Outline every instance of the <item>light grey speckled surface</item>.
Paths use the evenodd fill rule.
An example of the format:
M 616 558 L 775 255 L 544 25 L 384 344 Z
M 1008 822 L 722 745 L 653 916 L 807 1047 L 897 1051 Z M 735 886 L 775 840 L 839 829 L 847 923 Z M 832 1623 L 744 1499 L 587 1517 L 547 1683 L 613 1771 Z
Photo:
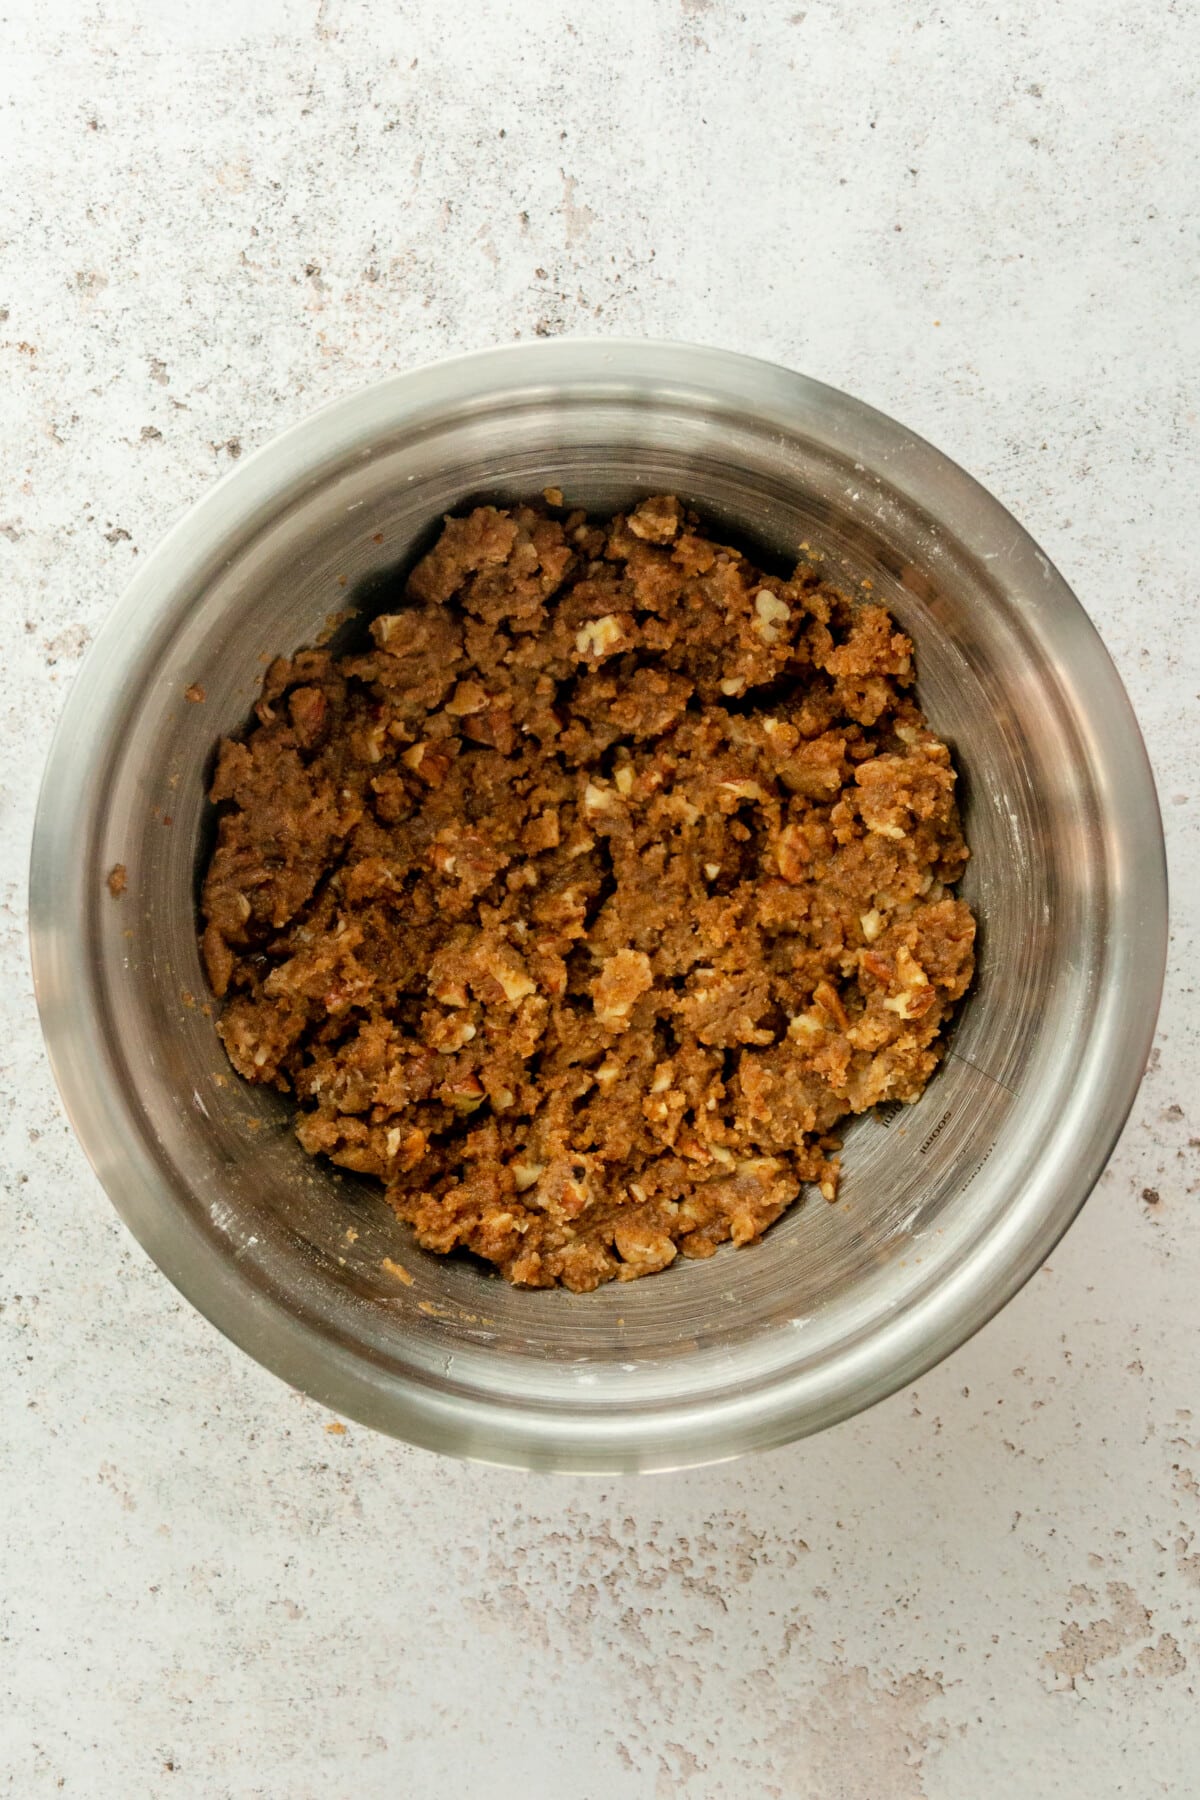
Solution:
M 356 1797 L 458 1793 L 565 1800 L 991 1800 L 1196 1794 L 1200 1777 L 1200 1472 L 1197 962 L 1197 212 L 1200 14 L 1191 0 L 1140 10 L 1112 0 L 857 4 L 849 0 L 493 0 L 468 24 L 435 0 L 0 0 L 0 590 L 3 600 L 0 1102 L 0 1781 L 12 1795 Z M 234 1352 L 178 1299 L 118 1224 L 66 1127 L 43 1060 L 25 960 L 23 880 L 37 773 L 66 684 L 140 553 L 235 458 L 321 402 L 389 370 L 489 341 L 576 331 L 689 337 L 761 352 L 852 390 L 930 436 L 998 493 L 1065 571 L 1102 629 L 1133 696 L 1155 761 L 1174 868 L 1173 960 L 1154 1062 L 1118 1151 L 1076 1228 L 1015 1304 L 938 1372 L 853 1424 L 757 1461 L 649 1481 L 535 1479 L 447 1463 L 337 1423 Z

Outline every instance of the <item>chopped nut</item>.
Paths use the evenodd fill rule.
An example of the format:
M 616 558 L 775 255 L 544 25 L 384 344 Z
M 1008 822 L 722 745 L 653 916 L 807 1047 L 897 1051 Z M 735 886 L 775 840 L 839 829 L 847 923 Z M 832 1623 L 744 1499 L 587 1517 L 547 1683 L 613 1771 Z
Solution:
M 816 986 L 813 997 L 816 1005 L 839 1029 L 845 1030 L 850 1022 L 840 995 L 829 981 L 821 981 Z
M 879 936 L 883 928 L 883 917 L 874 907 L 860 916 L 860 925 L 863 935 L 868 943 L 873 943 Z
M 445 704 L 445 711 L 455 717 L 467 717 L 481 712 L 489 705 L 489 696 L 480 684 L 468 680 L 458 682 L 454 692 Z
M 288 695 L 288 714 L 300 748 L 311 750 L 323 743 L 331 723 L 330 710 L 324 692 L 315 686 L 299 686 Z
M 726 792 L 738 799 L 746 799 L 761 802 L 768 800 L 769 796 L 759 783 L 752 780 L 722 781 L 719 785 L 722 791 Z
M 860 966 L 885 988 L 893 981 L 894 970 L 892 964 L 885 958 L 866 949 L 860 953 Z
M 499 985 L 509 1003 L 515 1005 L 527 996 L 536 992 L 536 985 L 515 957 L 506 957 L 496 954 L 490 954 L 481 958 L 481 965 Z
M 808 875 L 811 861 L 811 849 L 803 831 L 796 824 L 789 824 L 780 831 L 775 843 L 776 862 L 781 878 L 788 883 L 794 884 L 804 881 Z
M 919 987 L 928 985 L 928 978 L 925 972 L 915 960 L 906 946 L 901 945 L 897 951 L 895 960 L 897 977 L 906 987 Z
M 438 1091 L 439 1097 L 456 1112 L 471 1113 L 481 1105 L 486 1097 L 485 1090 L 475 1075 L 468 1075 L 451 1082 L 445 1083 Z
M 441 785 L 450 767 L 460 740 L 441 741 L 435 744 L 424 740 L 416 743 L 402 753 L 400 760 L 430 787 L 437 787 Z
M 416 1166 L 425 1154 L 428 1147 L 428 1136 L 423 1130 L 418 1129 L 402 1132 L 399 1144 L 394 1149 L 391 1147 L 393 1132 L 388 1133 L 388 1158 L 395 1160 L 400 1171 L 407 1172 Z
M 809 1013 L 794 1015 L 789 1021 L 788 1036 L 794 1040 L 804 1042 L 810 1042 L 817 1037 L 823 1035 L 824 1027 Z
M 694 825 L 701 817 L 700 809 L 696 806 L 682 793 L 675 792 L 662 797 L 660 804 L 664 813 L 668 816 L 674 816 L 687 825 Z
M 610 614 L 585 623 L 576 635 L 576 650 L 582 656 L 600 658 L 613 653 L 623 645 L 625 638 L 619 618 Z
M 923 1016 L 934 1002 L 935 996 L 932 988 L 923 989 L 908 989 L 897 996 L 885 998 L 882 1004 L 885 1009 L 896 1014 L 902 1019 L 909 1021 Z
M 629 516 L 627 521 L 629 529 L 635 536 L 656 543 L 667 543 L 674 537 L 681 521 L 682 510 L 677 499 L 673 497 L 654 497 L 643 502 Z
M 443 1017 L 434 1024 L 428 1033 L 427 1040 L 432 1048 L 443 1054 L 453 1054 L 477 1037 L 477 1028 L 466 1013 L 455 1013 Z
M 496 748 L 504 755 L 510 755 L 515 745 L 516 739 L 511 708 L 507 706 L 489 706 L 480 713 L 469 716 L 465 721 L 463 728 L 466 736 L 475 742 Z
M 611 789 L 589 782 L 584 791 L 584 809 L 588 814 L 594 815 L 614 810 L 618 804 L 618 799 Z
M 617 952 L 606 961 L 600 975 L 591 987 L 596 1018 L 607 1029 L 624 1029 L 636 1000 L 653 985 L 649 959 L 644 953 L 625 949 Z
M 388 746 L 390 735 L 389 727 L 384 720 L 379 720 L 363 729 L 360 735 L 361 747 L 366 759 L 373 763 L 381 761 Z
M 677 1256 L 677 1246 L 665 1230 L 655 1230 L 643 1223 L 621 1220 L 614 1233 L 614 1246 L 623 1263 L 617 1270 L 618 1279 L 627 1279 L 668 1266 Z
M 780 626 L 790 618 L 790 607 L 765 588 L 759 590 L 755 598 L 755 633 L 769 646 L 779 641 L 782 634 Z

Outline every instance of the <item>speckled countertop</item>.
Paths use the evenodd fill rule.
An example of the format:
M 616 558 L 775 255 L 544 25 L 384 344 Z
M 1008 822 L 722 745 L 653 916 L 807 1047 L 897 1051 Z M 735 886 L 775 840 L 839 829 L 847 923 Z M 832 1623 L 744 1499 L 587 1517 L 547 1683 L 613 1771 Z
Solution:
M 493 1800 L 1024 1800 L 1195 1795 L 1200 1784 L 1200 1416 L 1197 1012 L 1197 210 L 1200 12 L 1185 0 L 1140 11 L 1119 1 L 843 0 L 494 0 L 467 13 L 431 0 L 0 0 L 0 579 L 6 644 L 0 706 L 0 1175 L 0 1785 L 13 1795 L 311 1797 L 486 1794 Z M 239 1355 L 182 1303 L 117 1222 L 65 1124 L 43 1058 L 25 961 L 25 865 L 38 771 L 67 683 L 140 553 L 234 459 L 312 408 L 386 371 L 486 342 L 580 331 L 689 337 L 762 353 L 848 388 L 925 433 L 995 490 L 1061 566 L 1098 622 L 1127 682 L 1151 747 L 1170 841 L 1175 913 L 1170 980 L 1152 1067 L 1116 1154 L 1077 1226 L 1020 1298 L 945 1366 L 866 1416 L 786 1452 L 680 1477 L 593 1482 L 460 1467 L 338 1423 Z

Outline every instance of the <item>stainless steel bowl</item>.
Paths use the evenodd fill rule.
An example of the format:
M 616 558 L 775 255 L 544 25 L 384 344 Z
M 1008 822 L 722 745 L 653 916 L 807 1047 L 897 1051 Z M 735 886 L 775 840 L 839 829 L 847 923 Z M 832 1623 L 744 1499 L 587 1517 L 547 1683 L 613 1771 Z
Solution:
M 165 1273 L 212 1322 L 267 1367 L 349 1416 L 426 1446 L 498 1462 L 587 1470 L 649 1469 L 714 1460 L 809 1433 L 872 1403 L 940 1360 L 998 1309 L 1043 1260 L 1095 1183 L 1132 1101 L 1149 1048 L 1165 956 L 1165 866 L 1153 781 L 1126 695 L 1093 627 L 1050 562 L 996 501 L 926 442 L 847 396 L 764 362 L 678 344 L 554 341 L 493 351 L 401 375 L 322 411 L 239 465 L 164 539 L 112 613 L 70 695 L 45 774 L 32 865 L 32 931 L 37 993 L 56 1074 L 73 1123 L 117 1209 Z M 972 864 L 964 889 L 982 921 L 978 980 L 956 1027 L 948 1060 L 918 1105 L 856 1123 L 848 1135 L 841 1201 L 800 1204 L 757 1245 L 588 1296 L 522 1291 L 416 1249 L 373 1188 L 308 1159 L 293 1140 L 283 1102 L 232 1077 L 213 1028 L 195 942 L 194 907 L 210 751 L 246 719 L 267 656 L 312 641 L 358 583 L 401 560 L 444 511 L 476 497 L 523 497 L 551 483 L 595 510 L 669 490 L 786 559 L 807 539 L 852 577 L 868 576 L 916 642 L 922 701 L 961 767 Z M 119 861 L 128 871 L 124 898 L 110 898 L 104 876 Z M 380 1267 L 388 1255 L 412 1273 L 407 1286 Z

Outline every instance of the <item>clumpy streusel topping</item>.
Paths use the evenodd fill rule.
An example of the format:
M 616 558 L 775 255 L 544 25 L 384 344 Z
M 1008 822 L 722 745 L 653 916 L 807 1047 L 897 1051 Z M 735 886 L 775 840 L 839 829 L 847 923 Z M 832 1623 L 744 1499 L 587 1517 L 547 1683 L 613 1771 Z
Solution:
M 835 1198 L 839 1121 L 883 1101 L 914 1101 L 939 1061 L 941 1032 L 971 976 L 974 919 L 951 889 L 966 864 L 950 758 L 913 698 L 912 645 L 881 606 L 849 600 L 808 561 L 780 580 L 712 538 L 676 499 L 661 496 L 603 523 L 527 505 L 454 517 L 410 576 L 402 609 L 374 621 L 366 655 L 311 649 L 272 664 L 245 740 L 222 743 L 211 796 L 222 809 L 203 892 L 204 952 L 228 1055 L 240 1075 L 294 1095 L 303 1147 L 383 1182 L 392 1207 L 431 1251 L 467 1248 L 520 1284 L 588 1290 L 758 1238 L 810 1183 Z

